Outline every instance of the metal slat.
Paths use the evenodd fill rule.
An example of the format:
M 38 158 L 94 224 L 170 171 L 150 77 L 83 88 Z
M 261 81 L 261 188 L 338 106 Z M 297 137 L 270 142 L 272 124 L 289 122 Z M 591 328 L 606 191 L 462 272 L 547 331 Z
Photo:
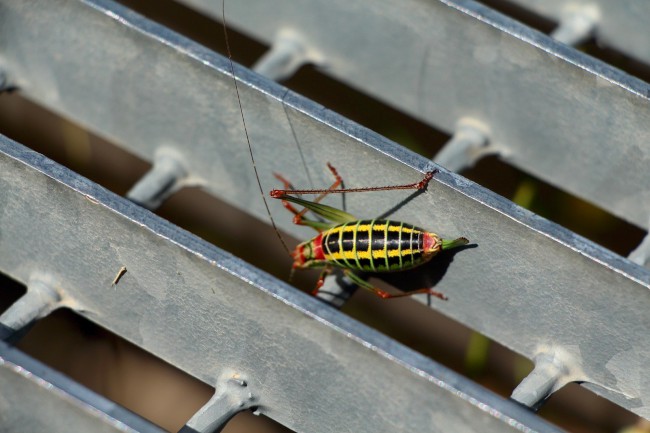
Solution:
M 0 420 L 3 432 L 49 432 L 53 433 L 76 432 L 88 432 L 109 433 L 113 432 L 142 433 L 164 433 L 161 429 L 127 410 L 85 388 L 5 343 L 0 341 L 0 402 Z
M 650 119 L 649 88 L 647 84 L 472 1 L 425 1 L 413 0 L 398 2 L 369 0 L 361 3 L 344 1 L 245 0 L 227 2 L 227 20 L 233 27 L 271 46 L 281 32 L 291 32 L 306 50 L 315 52 L 322 59 L 324 72 L 451 134 L 457 130 L 459 121 L 469 119 L 483 125 L 492 146 L 510 163 L 550 183 L 596 204 L 618 216 L 643 228 L 647 228 L 650 215 L 650 172 L 646 168 L 650 156 L 648 123 Z M 596 1 L 603 6 L 603 23 L 606 34 L 637 35 L 638 46 L 648 49 L 643 32 L 634 31 L 648 18 L 647 6 L 627 2 L 606 19 L 604 11 L 619 8 L 619 2 Z M 178 0 L 220 20 L 222 0 Z M 622 17 L 631 13 L 637 16 L 629 25 Z M 617 20 L 611 31 L 604 23 Z
M 649 417 L 650 383 L 638 379 L 650 355 L 650 338 L 645 331 L 650 325 L 650 272 L 502 199 L 463 178 L 442 170 L 429 187 L 429 192 L 407 202 L 392 216 L 436 231 L 447 237 L 465 235 L 479 247 L 458 252 L 436 288 L 450 296 L 450 302 L 432 304 L 444 313 L 532 359 L 541 359 L 558 353 L 570 365 L 568 379 L 580 381 L 599 394 L 643 416 Z M 60 1 L 3 4 L 2 53 L 12 77 L 28 95 L 80 120 L 150 161 L 159 147 L 171 148 L 181 156 L 189 173 L 213 193 L 265 219 L 251 169 L 228 65 L 224 59 L 112 3 Z M 290 173 L 296 184 L 308 184 L 294 169 L 301 165 L 292 131 L 292 127 L 310 168 L 323 168 L 314 174 L 317 183 L 327 186 L 329 179 L 323 161 L 333 161 L 351 186 L 413 182 L 433 164 L 244 69 L 236 68 L 249 130 L 261 170 L 262 182 L 269 189 L 276 184 L 271 172 Z M 348 201 L 350 213 L 365 217 L 378 216 L 405 198 L 404 193 L 390 192 Z M 101 322 L 123 335 L 131 335 L 133 323 L 120 313 Z M 501 35 L 507 46 L 521 50 L 520 62 L 540 54 L 537 49 L 517 39 Z M 607 85 L 593 110 L 600 110 L 625 89 Z M 46 23 L 55 12 L 62 16 L 62 30 L 50 33 Z M 560 61 L 553 64 L 573 79 L 583 71 Z M 494 38 L 496 28 L 479 24 L 471 32 L 486 32 L 485 37 Z M 65 32 L 67 19 L 76 24 L 75 34 L 85 35 L 83 42 Z M 450 20 L 474 20 L 454 9 L 446 9 Z M 107 275 L 111 280 L 122 265 L 112 257 Z M 632 124 L 620 134 L 643 134 L 643 130 Z M 610 147 L 603 149 L 603 161 L 619 166 L 624 161 L 607 159 Z M 280 218 L 278 222 L 292 233 L 305 233 Z M 642 108 L 625 121 L 638 122 L 644 112 Z M 525 110 L 513 110 L 512 116 L 523 115 Z M 641 158 L 628 170 L 634 174 Z M 165 256 L 152 247 L 149 254 Z M 418 275 L 427 280 L 427 270 Z M 546 63 L 535 63 L 544 70 Z M 16 248 L 23 249 L 15 238 Z
M 591 14 L 594 18 L 593 35 L 600 44 L 613 47 L 622 52 L 638 59 L 646 63 L 650 63 L 650 47 L 648 43 L 650 23 L 650 4 L 642 0 L 626 0 L 613 2 L 606 0 L 579 0 L 568 2 L 561 0 L 509 0 L 510 2 L 535 12 L 545 17 L 560 23 L 564 20 L 578 14 Z
M 359 323 L 323 303 L 280 282 L 156 216 L 6 138 L 0 137 L 0 270 L 24 283 L 38 278 L 56 288 L 69 307 L 209 384 L 214 384 L 227 372 L 246 381 L 250 393 L 262 413 L 297 431 L 329 432 L 334 431 L 380 432 L 385 431 L 493 431 L 560 432 L 515 403 L 502 398 Z M 116 286 L 111 286 L 115 274 L 124 265 L 128 270 Z

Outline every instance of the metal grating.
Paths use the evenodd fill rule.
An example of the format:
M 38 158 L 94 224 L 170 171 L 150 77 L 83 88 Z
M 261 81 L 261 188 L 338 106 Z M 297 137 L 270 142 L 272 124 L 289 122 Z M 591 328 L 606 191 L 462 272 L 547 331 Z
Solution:
M 646 228 L 650 217 L 646 186 L 650 183 L 645 165 L 648 150 L 639 144 L 648 141 L 647 129 L 649 88 L 647 84 L 549 38 L 474 2 L 434 1 L 383 2 L 380 7 L 375 1 L 363 8 L 345 1 L 269 2 L 251 0 L 234 2 L 228 6 L 229 22 L 269 45 L 276 43 L 286 29 L 307 53 L 318 53 L 307 60 L 318 63 L 327 73 L 451 134 L 468 121 L 482 129 L 489 139 L 491 150 L 523 170 L 601 206 L 624 219 Z M 220 9 L 218 0 L 185 0 L 187 4 L 218 17 Z M 619 8 L 612 3 L 612 9 L 633 10 L 632 6 Z M 335 26 L 345 29 L 333 32 L 327 30 Z M 638 21 L 648 15 L 637 13 Z
M 650 63 L 650 47 L 647 42 L 648 20 L 650 16 L 650 5 L 644 2 L 629 0 L 617 2 L 609 2 L 605 0 L 582 0 L 569 3 L 555 0 L 550 1 L 528 0 L 508 0 L 511 2 L 554 21 L 559 25 L 554 31 L 555 38 L 561 32 L 560 37 L 580 25 L 584 36 L 576 40 L 576 43 L 588 38 L 595 38 L 600 44 L 614 48 L 647 64 Z
M 188 431 L 214 431 L 240 410 L 251 408 L 296 431 L 560 431 L 514 402 L 505 399 L 363 325 L 55 163 L 5 138 L 0 145 L 0 271 L 28 286 L 28 293 L 0 318 L 8 335 L 57 307 L 66 306 L 217 389 L 214 397 L 184 428 Z M 286 21 L 328 72 L 453 134 L 464 120 L 483 135 L 489 149 L 518 166 L 587 199 L 640 226 L 647 224 L 645 127 L 648 85 L 472 2 L 407 2 L 392 14 L 387 4 L 381 15 L 369 14 L 335 2 L 284 5 L 252 1 L 228 3 L 228 20 L 270 42 Z M 648 270 L 526 210 L 442 167 L 426 193 L 409 198 L 393 217 L 435 229 L 446 236 L 465 235 L 478 245 L 455 254 L 436 287 L 453 298 L 446 304 L 433 302 L 430 306 L 536 362 L 536 369 L 515 391 L 512 398 L 533 407 L 568 382 L 577 382 L 640 416 L 649 417 L 650 384 L 643 373 L 650 355 Z M 9 84 L 34 101 L 76 121 L 154 165 L 152 170 L 128 195 L 151 209 L 182 186 L 195 185 L 264 220 L 265 216 L 251 169 L 228 62 L 222 57 L 110 1 L 50 0 L 0 3 L 0 58 Z M 372 184 L 381 171 L 383 184 L 410 182 L 437 165 L 242 67 L 234 67 L 263 184 L 274 185 L 271 172 L 293 173 L 301 163 L 295 147 L 299 145 L 309 167 L 322 167 L 322 161 L 334 161 L 350 185 Z M 391 193 L 348 202 L 351 214 L 380 215 L 404 196 Z M 358 32 L 341 31 L 334 40 L 318 37 L 329 16 L 365 23 Z M 385 58 L 400 59 L 400 83 L 391 80 L 395 72 L 376 63 Z M 394 37 L 385 43 L 363 44 L 363 40 L 379 41 L 378 27 Z M 278 220 L 284 230 L 304 237 L 304 231 Z M 327 184 L 327 171 L 317 170 L 313 182 Z M 196 7 L 214 13 L 221 5 L 199 3 Z M 533 100 L 539 111 L 520 109 Z M 377 412 L 377 399 L 392 402 Z M 53 15 L 58 17 L 57 26 L 47 25 Z M 297 173 L 295 183 L 308 182 Z
M 27 432 L 46 431 L 55 433 L 75 431 L 94 432 L 163 433 L 161 429 L 83 387 L 59 373 L 33 359 L 4 342 L 0 342 L 0 387 L 4 392 L 0 403 L 2 431 L 23 431 Z

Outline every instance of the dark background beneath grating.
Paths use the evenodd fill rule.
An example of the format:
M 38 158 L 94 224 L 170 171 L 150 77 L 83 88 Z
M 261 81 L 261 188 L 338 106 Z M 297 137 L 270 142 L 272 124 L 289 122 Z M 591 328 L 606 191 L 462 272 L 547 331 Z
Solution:
M 19 344 L 23 350 L 89 387 L 170 431 L 176 431 L 210 398 L 213 389 L 70 311 L 60 310 L 36 324 Z M 360 290 L 344 308 L 344 312 L 469 377 L 505 397 L 533 367 L 529 361 L 438 313 L 409 299 L 382 301 Z M 119 194 L 123 195 L 149 167 L 147 163 L 21 97 L 19 92 L 0 95 L 0 132 L 51 158 Z M 487 158 L 463 174 L 478 183 L 622 255 L 626 255 L 640 242 L 645 232 L 583 201 L 571 196 L 493 158 Z M 281 278 L 286 279 L 290 265 L 274 233 L 265 225 L 194 188 L 186 188 L 173 196 L 155 213 Z M 285 85 L 427 157 L 433 156 L 449 137 L 319 73 L 306 66 Z M 575 385 L 569 385 L 551 398 L 540 415 L 572 432 L 618 432 L 638 422 L 638 417 Z M 124 0 L 123 4 L 221 53 L 225 53 L 222 25 L 170 1 Z M 269 419 L 242 413 L 229 424 L 224 432 L 280 432 L 288 430 Z M 249 66 L 264 52 L 265 47 L 229 30 L 234 60 Z M 650 77 L 647 67 L 596 45 L 593 41 L 584 48 L 648 81 Z M 24 291 L 24 287 L 4 277 L 0 277 L 0 306 L 3 310 Z M 543 31 L 549 31 L 554 25 L 514 7 L 503 11 Z M 299 274 L 293 283 L 304 290 L 311 290 L 316 275 Z M 262 247 L 259 239 L 267 240 Z

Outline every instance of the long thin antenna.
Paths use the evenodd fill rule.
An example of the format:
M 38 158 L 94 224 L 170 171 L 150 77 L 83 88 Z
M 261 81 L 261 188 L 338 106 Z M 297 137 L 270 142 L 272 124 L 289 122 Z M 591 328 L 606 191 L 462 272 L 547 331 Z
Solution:
M 225 10 L 225 0 L 222 0 L 222 13 L 224 36 L 231 74 L 237 96 L 238 103 L 247 143 L 250 156 L 259 190 L 265 206 L 267 214 L 279 240 L 290 257 L 292 256 L 291 251 L 285 242 L 280 233 L 271 214 L 269 206 L 262 187 L 255 160 L 246 125 L 244 113 L 242 105 L 233 63 L 229 42 Z
M 310 184 L 311 188 L 314 188 L 314 184 L 307 166 L 303 151 L 299 143 L 298 138 L 291 119 L 287 110 L 287 106 L 285 103 L 285 99 L 290 89 L 287 89 L 282 99 L 282 103 L 283 109 L 291 131 L 296 148 L 302 162 L 303 168 L 306 175 Z

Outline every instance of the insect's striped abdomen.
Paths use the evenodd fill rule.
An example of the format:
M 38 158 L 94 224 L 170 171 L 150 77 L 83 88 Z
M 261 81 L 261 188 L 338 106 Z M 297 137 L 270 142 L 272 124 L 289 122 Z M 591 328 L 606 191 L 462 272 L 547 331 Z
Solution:
M 409 269 L 417 266 L 429 260 L 439 249 L 438 237 L 412 225 L 400 222 L 385 220 L 360 220 L 339 225 L 322 233 L 322 249 L 327 261 L 338 266 L 349 269 L 376 272 L 385 272 Z M 435 245 L 430 249 L 432 236 Z M 428 243 L 429 251 L 425 251 Z

